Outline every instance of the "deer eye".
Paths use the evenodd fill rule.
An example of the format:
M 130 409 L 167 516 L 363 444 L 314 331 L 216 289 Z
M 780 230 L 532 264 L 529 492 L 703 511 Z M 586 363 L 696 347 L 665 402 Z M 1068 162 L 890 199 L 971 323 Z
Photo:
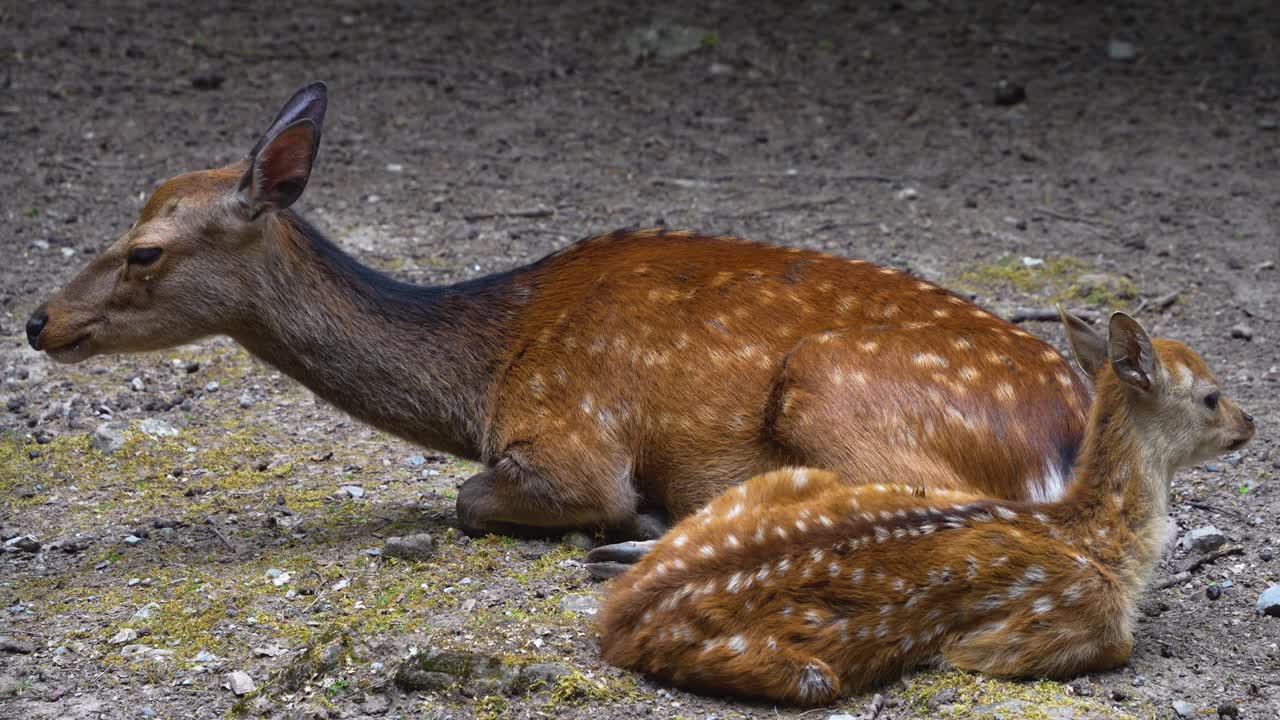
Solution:
M 1220 391 L 1213 391 L 1204 397 L 1203 401 L 1205 406 L 1210 410 L 1216 411 L 1218 407 L 1220 396 Z
M 130 265 L 145 266 L 154 262 L 160 257 L 162 250 L 157 247 L 138 247 L 131 250 L 128 256 L 127 261 Z

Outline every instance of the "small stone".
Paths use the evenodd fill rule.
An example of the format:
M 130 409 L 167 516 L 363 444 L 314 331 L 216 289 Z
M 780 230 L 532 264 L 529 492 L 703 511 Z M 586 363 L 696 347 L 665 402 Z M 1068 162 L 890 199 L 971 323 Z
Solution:
M 1248 325 L 1244 323 L 1239 323 L 1231 327 L 1230 332 L 1231 337 L 1237 339 L 1241 339 L 1246 341 L 1250 341 L 1254 335 L 1253 329 Z
M 1179 544 L 1184 548 L 1202 553 L 1216 550 L 1226 543 L 1227 537 L 1214 526 L 1204 526 L 1189 531 L 1179 540 Z
M 1259 559 L 1264 562 L 1270 562 L 1274 556 L 1273 552 L 1269 549 L 1264 549 L 1259 552 Z
M 847 713 L 840 713 L 828 716 L 827 720 L 859 720 L 854 716 Z
M 133 391 L 138 392 L 145 390 L 145 385 L 143 380 L 139 377 L 134 377 L 130 382 L 131 387 Z
M 147 718 L 151 718 L 156 716 L 155 710 L 149 706 L 144 706 L 141 711 L 142 716 Z
M 431 557 L 435 551 L 435 544 L 433 539 L 429 534 L 420 533 L 402 537 L 397 536 L 388 538 L 384 546 L 384 551 L 387 556 L 412 560 L 422 560 Z
M 292 578 L 292 574 L 288 572 L 284 572 L 272 578 L 272 584 L 277 587 L 287 584 Z
M 131 619 L 137 621 L 147 620 L 160 610 L 160 605 L 155 602 L 151 602 L 138 609 L 133 615 Z
M 1236 705 L 1228 703 L 1218 705 L 1217 712 L 1220 718 L 1239 718 L 1239 711 Z
M 1002 79 L 993 85 L 993 96 L 995 105 L 1000 106 L 1011 106 L 1019 104 L 1025 101 L 1027 97 L 1025 86 Z
M 421 454 L 416 454 L 409 457 L 407 461 L 407 464 L 412 467 L 418 467 L 425 464 L 426 460 L 425 456 Z
M 353 485 L 347 485 L 340 488 L 341 492 L 345 493 L 349 497 L 355 499 L 361 498 L 364 496 L 365 492 L 362 487 Z
M 599 606 L 599 598 L 595 595 L 576 594 L 578 595 L 567 595 L 561 598 L 559 606 L 562 612 L 576 612 L 590 616 L 594 616 L 598 612 Z
M 125 445 L 125 432 L 128 423 L 118 422 L 100 424 L 95 430 L 90 443 L 93 448 L 104 453 L 114 453 Z
M 1078 678 L 1069 684 L 1077 696 L 1089 697 L 1094 695 L 1094 689 L 1092 683 L 1088 680 L 1084 678 Z
M 1133 43 L 1115 39 L 1111 39 L 1108 44 L 1107 52 L 1110 59 L 1121 62 L 1130 62 L 1136 59 L 1137 55 L 1137 48 Z
M 404 169 L 403 165 L 398 163 L 390 163 L 385 166 L 385 168 L 388 172 L 396 174 L 402 173 Z
M 126 628 L 121 630 L 110 638 L 109 643 L 115 645 L 121 645 L 132 642 L 138 639 L 138 634 L 135 630 Z
M 194 89 L 205 91 L 215 90 L 221 87 L 225 81 L 225 77 L 217 73 L 204 73 L 193 75 L 190 79 L 191 84 Z
M 265 573 L 266 576 L 273 579 L 285 574 L 286 571 L 278 568 L 269 568 Z
M 1172 707 L 1175 713 L 1178 717 L 1191 717 L 1196 711 L 1196 707 L 1188 702 L 1182 701 L 1176 701 L 1172 703 Z
M 1111 697 L 1114 701 L 1121 702 L 1126 701 L 1129 697 L 1127 693 L 1122 689 L 1117 688 L 1111 691 Z
M 202 649 L 192 657 L 192 662 L 203 664 L 208 664 L 220 661 L 220 658 L 211 652 Z
M 1260 130 L 1269 131 L 1274 131 L 1280 128 L 1280 120 L 1274 117 L 1266 117 L 1259 119 L 1257 125 Z
M 211 381 L 206 384 L 204 388 L 206 392 L 212 393 L 220 391 L 220 384 L 216 381 Z
M 25 552 L 33 553 L 37 552 L 41 549 L 42 545 L 33 535 L 21 535 L 16 537 L 11 538 L 4 543 L 6 547 L 12 547 Z
M 30 654 L 34 652 L 34 646 L 28 642 L 5 636 L 0 636 L 0 652 L 4 652 L 18 654 Z
M 228 674 L 228 683 L 232 692 L 238 696 L 242 696 L 254 691 L 256 687 L 251 677 L 246 673 L 242 671 L 236 671 Z
M 188 374 L 192 374 L 196 372 L 200 369 L 200 363 L 197 361 L 191 361 L 186 363 L 184 367 L 184 371 Z
M 1217 600 L 1221 597 L 1222 589 L 1218 584 L 1212 584 L 1207 587 L 1205 591 L 1206 597 L 1210 600 Z
M 1257 611 L 1263 615 L 1275 617 L 1280 617 L 1280 583 L 1270 587 L 1260 595 L 1257 605 Z
M 155 418 L 149 418 L 142 421 L 139 425 L 140 431 L 149 436 L 154 437 L 173 437 L 178 435 L 179 431 L 167 422 L 163 420 Z
M 255 403 L 253 396 L 246 392 L 241 394 L 238 399 L 238 406 L 245 409 L 252 407 Z
M 1204 471 L 1211 473 L 1216 473 L 1220 471 L 1220 465 L 1216 463 L 1208 463 L 1204 465 Z
M 131 545 L 136 545 L 142 542 L 142 538 L 132 534 L 125 537 L 124 540 L 125 543 Z
M 592 537 L 581 531 L 575 531 L 565 536 L 564 541 L 568 544 L 581 550 L 588 551 L 595 547 L 595 543 Z

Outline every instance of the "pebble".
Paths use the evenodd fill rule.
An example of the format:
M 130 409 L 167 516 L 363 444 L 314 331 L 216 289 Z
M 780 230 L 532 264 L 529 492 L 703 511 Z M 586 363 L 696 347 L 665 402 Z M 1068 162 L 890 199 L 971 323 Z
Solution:
M 0 636 L 0 651 L 17 654 L 30 654 L 34 652 L 34 647 L 31 643 L 13 638 L 4 636 Z
M 132 620 L 137 621 L 146 620 L 152 617 L 156 612 L 160 610 L 160 605 L 155 602 L 151 602 L 138 609 L 132 616 Z
M 145 386 L 144 382 L 141 377 L 134 377 L 130 382 L 131 387 L 133 391 L 138 392 L 145 390 Z
M 154 709 L 149 706 L 144 706 L 141 711 L 142 716 L 148 718 L 155 717 L 156 713 Z
M 595 595 L 576 594 L 578 595 L 567 595 L 561 598 L 559 605 L 561 612 L 576 612 L 591 616 L 595 616 L 599 608 L 599 598 Z
M 114 453 L 125 445 L 125 432 L 128 424 L 121 422 L 102 423 L 96 428 L 91 439 L 91 446 L 102 453 Z
M 363 487 L 352 485 L 341 486 L 340 491 L 344 493 L 349 497 L 355 499 L 362 498 L 365 494 Z
M 1137 48 L 1133 43 L 1121 40 L 1111 39 L 1108 43 L 1107 51 L 1109 59 L 1122 62 L 1130 62 L 1137 58 Z
M 1236 705 L 1228 703 L 1224 703 L 1217 707 L 1217 712 L 1220 718 L 1239 718 L 1239 711 Z
M 1190 703 L 1183 701 L 1176 701 L 1172 703 L 1172 708 L 1178 717 L 1191 717 L 1196 711 L 1196 707 Z
M 178 435 L 179 431 L 166 421 L 156 418 L 143 419 L 139 425 L 140 431 L 149 436 L 154 437 L 173 437 Z
M 1221 597 L 1222 589 L 1218 584 L 1208 585 L 1205 591 L 1206 597 L 1211 600 L 1217 600 Z
M 216 662 L 220 660 L 220 658 L 214 654 L 206 650 L 200 650 L 192 659 L 193 662 L 202 664 L 206 664 Z
M 1179 541 L 1180 545 L 1187 549 L 1203 553 L 1215 550 L 1225 544 L 1226 536 L 1214 526 L 1203 526 L 1187 532 Z
M 384 547 L 384 552 L 387 556 L 413 560 L 421 560 L 431 557 L 435 551 L 435 544 L 433 538 L 428 533 L 421 533 L 402 537 L 391 537 L 386 540 Z
M 1146 677 L 1142 675 L 1138 675 L 1133 679 L 1132 683 L 1134 687 L 1143 687 L 1146 683 Z
M 214 393 L 220 391 L 220 384 L 216 381 L 211 381 L 206 384 L 204 388 L 206 392 Z
M 1267 131 L 1274 131 L 1280 128 L 1280 121 L 1273 117 L 1266 117 L 1259 119 L 1257 124 L 1259 129 Z
M 242 393 L 238 399 L 238 406 L 245 409 L 252 407 L 255 403 L 253 396 L 248 393 Z
M 1264 615 L 1275 617 L 1280 617 L 1280 583 L 1270 587 L 1260 595 L 1257 605 L 1257 611 Z
M 1252 327 L 1244 323 L 1240 323 L 1231 327 L 1230 334 L 1232 338 L 1241 339 L 1249 342 L 1253 337 L 1254 333 Z
M 231 690 L 236 696 L 242 696 L 254 691 L 256 687 L 251 677 L 246 673 L 242 671 L 236 671 L 228 674 L 228 683 Z
M 426 460 L 425 456 L 421 454 L 416 454 L 409 457 L 407 461 L 407 464 L 412 467 L 418 467 L 425 464 Z
M 21 535 L 8 540 L 4 543 L 6 547 L 12 547 L 25 552 L 34 553 L 40 550 L 42 546 L 40 542 L 32 535 Z
M 115 645 L 121 645 L 132 642 L 138 639 L 138 634 L 135 630 L 126 628 L 121 630 L 111 637 L 109 643 Z
M 124 543 L 131 545 L 136 545 L 142 542 L 142 538 L 135 535 L 129 535 L 124 538 Z
M 993 96 L 995 105 L 1000 106 L 1011 106 L 1019 104 L 1025 101 L 1027 97 L 1025 87 L 1020 84 L 1003 79 L 993 85 Z
M 403 164 L 394 163 L 390 163 L 385 166 L 386 171 L 392 173 L 402 173 L 404 169 Z
M 1272 560 L 1274 556 L 1272 551 L 1268 549 L 1265 549 L 1259 552 L 1259 559 L 1264 562 L 1268 562 Z

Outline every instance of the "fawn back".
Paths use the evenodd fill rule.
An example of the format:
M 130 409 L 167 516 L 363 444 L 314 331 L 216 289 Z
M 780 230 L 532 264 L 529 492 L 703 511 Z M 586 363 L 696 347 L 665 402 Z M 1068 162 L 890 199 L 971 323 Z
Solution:
M 359 264 L 294 212 L 318 154 L 327 94 L 319 83 L 302 89 L 287 103 L 246 159 L 230 166 L 176 176 L 156 188 L 134 225 L 33 314 L 26 327 L 30 343 L 60 362 L 77 362 L 98 354 L 155 350 L 222 333 L 361 420 L 414 442 L 481 462 L 487 468 L 464 484 L 458 500 L 459 521 L 470 531 L 513 532 L 601 526 L 639 535 L 662 530 L 661 521 L 641 527 L 642 511 L 687 516 L 733 483 L 788 464 L 814 465 L 859 478 L 883 465 L 886 446 L 902 445 L 954 471 L 936 478 L 949 484 L 1009 499 L 1058 497 L 1081 439 L 1088 391 L 1051 346 L 952 293 L 894 269 L 805 250 L 664 230 L 621 231 L 588 238 L 530 265 L 446 287 L 404 284 Z
M 1130 657 L 1135 600 L 1155 567 L 1167 514 L 1168 490 L 1174 469 L 1243 445 L 1254 434 L 1252 419 L 1223 395 L 1201 358 L 1174 340 L 1150 341 L 1135 321 L 1117 313 L 1105 340 L 1073 318 L 1066 318 L 1074 351 L 1098 384 L 1084 448 L 1066 497 L 1054 503 L 1013 502 L 943 489 L 949 469 L 904 452 L 870 478 L 851 478 L 816 470 L 788 469 L 766 474 L 725 493 L 660 540 L 649 555 L 611 587 L 600 620 L 603 655 L 612 663 L 652 674 L 684 687 L 805 704 L 828 703 L 843 692 L 873 688 L 918 663 L 941 659 L 953 666 L 1000 675 L 1061 677 L 1120 665 Z

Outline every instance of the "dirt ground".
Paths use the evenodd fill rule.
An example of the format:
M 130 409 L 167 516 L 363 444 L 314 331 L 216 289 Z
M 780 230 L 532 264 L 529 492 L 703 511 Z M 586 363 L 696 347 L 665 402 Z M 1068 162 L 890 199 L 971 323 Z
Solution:
M 0 718 L 409 717 L 871 717 L 1175 717 L 1174 705 L 1196 717 L 1275 718 L 1280 712 L 1280 620 L 1255 613 L 1259 593 L 1280 580 L 1280 451 L 1273 428 L 1279 423 L 1280 230 L 1280 5 L 1271 2 L 951 3 L 923 0 L 648 6 L 626 2 L 376 4 L 323 2 L 245 10 L 230 3 L 0 4 L 0 215 L 0 370 L 0 525 L 9 540 L 0 563 Z M 1244 451 L 1183 473 L 1174 485 L 1174 516 L 1181 532 L 1213 524 L 1239 549 L 1146 598 L 1130 666 L 1065 684 L 1000 682 L 954 673 L 923 672 L 868 696 L 809 713 L 672 692 L 600 662 L 590 619 L 596 586 L 579 565 L 586 536 L 562 542 L 465 539 L 453 528 L 456 487 L 476 466 L 398 442 L 348 419 L 222 338 L 165 352 L 57 366 L 25 346 L 22 326 L 33 307 L 132 222 L 157 180 L 241 158 L 293 89 L 316 78 L 331 84 L 324 148 L 300 210 L 363 261 L 418 283 L 449 283 L 521 264 L 596 231 L 661 224 L 816 248 L 893 265 L 971 293 L 1001 314 L 1063 301 L 1080 309 L 1128 308 L 1156 334 L 1179 338 L 1201 351 L 1228 391 L 1258 418 L 1261 433 Z M 392 558 L 385 538 L 427 532 L 435 539 L 419 559 Z M 233 671 L 246 672 L 256 689 L 240 697 L 226 686 Z M 1177 548 L 1157 579 L 1176 573 L 1195 553 Z M 1055 323 L 1024 324 L 1062 347 Z

